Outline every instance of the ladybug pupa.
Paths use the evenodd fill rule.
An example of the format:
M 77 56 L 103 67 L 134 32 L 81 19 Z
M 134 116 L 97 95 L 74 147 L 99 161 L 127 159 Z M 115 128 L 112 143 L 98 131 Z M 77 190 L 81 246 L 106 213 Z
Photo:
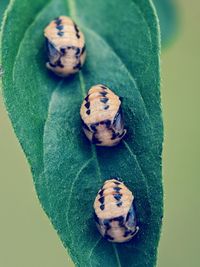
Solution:
M 135 211 L 133 203 L 134 197 L 131 191 L 117 178 L 112 178 L 114 179 L 107 180 L 99 191 L 96 198 L 94 203 L 95 219 L 97 227 L 102 236 L 106 239 L 111 242 L 121 243 L 126 242 L 132 239 L 136 235 L 139 230 L 136 219 Z
M 115 94 L 108 88 L 104 85 L 99 84 L 94 86 L 89 90 L 87 95 L 84 100 L 81 107 L 80 114 L 82 119 L 82 123 L 83 129 L 88 139 L 94 144 L 98 146 L 114 146 L 118 144 L 124 136 L 126 134 L 126 130 L 124 128 L 124 122 L 121 105 L 121 98 Z
M 44 33 L 46 40 L 46 44 L 49 62 L 46 63 L 47 68 L 49 69 L 59 76 L 64 77 L 68 76 L 77 72 L 81 69 L 84 63 L 86 56 L 84 35 L 79 29 L 77 25 L 73 22 L 71 18 L 64 16 L 60 16 L 54 20 L 45 28 Z

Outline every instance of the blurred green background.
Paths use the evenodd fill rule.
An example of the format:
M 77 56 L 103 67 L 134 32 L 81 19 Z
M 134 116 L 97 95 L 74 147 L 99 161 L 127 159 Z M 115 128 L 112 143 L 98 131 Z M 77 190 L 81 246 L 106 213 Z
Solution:
M 200 2 L 196 0 L 179 0 L 178 3 L 181 20 L 181 28 L 178 37 L 170 47 L 162 52 L 162 94 L 165 129 L 164 162 L 165 210 L 164 225 L 159 249 L 158 266 L 163 267 L 196 267 L 200 266 L 199 259 L 200 247 L 199 243 L 200 237 L 200 229 L 199 225 L 200 217 L 200 199 L 198 191 L 200 187 L 200 138 L 199 111 L 200 88 L 199 84 L 200 68 L 200 31 L 199 27 L 200 19 Z M 1 99 L 0 104 L 0 267 L 69 267 L 73 266 L 49 221 L 40 206 L 35 193 L 29 168 L 23 153 L 13 132 Z

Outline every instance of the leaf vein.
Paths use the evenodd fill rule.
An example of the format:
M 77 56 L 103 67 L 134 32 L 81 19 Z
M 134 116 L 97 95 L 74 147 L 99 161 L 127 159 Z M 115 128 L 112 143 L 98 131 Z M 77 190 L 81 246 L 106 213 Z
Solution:
M 70 204 L 72 196 L 73 189 L 75 185 L 75 184 L 83 170 L 88 166 L 93 159 L 93 157 L 92 157 L 84 163 L 82 165 L 76 175 L 71 185 L 70 190 L 68 201 L 68 206 L 66 214 L 66 222 L 69 230 L 69 222 L 68 217 L 70 208 Z M 69 233 L 70 235 L 70 230 Z
M 102 237 L 100 237 L 95 244 L 91 249 L 89 254 L 88 257 L 89 262 L 91 267 L 92 267 L 91 258 L 92 255 L 94 250 L 102 239 Z
M 118 267 L 122 267 L 120 260 L 118 250 L 117 252 L 117 248 L 115 244 L 112 244 L 113 249 L 117 260 Z

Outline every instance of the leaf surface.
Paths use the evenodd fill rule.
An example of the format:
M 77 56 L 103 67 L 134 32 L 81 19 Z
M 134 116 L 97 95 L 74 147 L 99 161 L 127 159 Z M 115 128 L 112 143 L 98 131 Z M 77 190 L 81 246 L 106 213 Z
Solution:
M 16 0 L 10 3 L 8 12 L 3 27 L 1 61 L 5 71 L 3 78 L 3 90 L 5 102 L 15 131 L 31 166 L 35 185 L 41 203 L 77 266 L 141 266 L 154 266 L 156 261 L 156 254 L 160 232 L 162 212 L 162 191 L 161 168 L 162 134 L 162 124 L 160 104 L 159 41 L 156 17 L 151 4 L 144 0 L 117 0 L 108 2 L 87 0 L 83 1 L 67 1 L 55 0 L 49 1 L 35 0 L 31 8 L 27 0 L 20 1 Z M 101 238 L 95 227 L 92 216 L 92 207 L 95 196 L 103 181 L 113 175 L 122 177 L 136 197 L 135 203 L 140 227 L 140 232 L 136 238 L 129 243 L 120 245 L 112 245 Z M 128 132 L 126 139 L 117 147 L 110 149 L 95 149 L 86 139 L 81 130 L 79 114 L 80 105 L 88 89 L 93 85 L 100 83 L 105 83 L 124 99 L 123 104 Z M 45 68 L 45 55 L 43 35 L 43 29 L 51 19 L 62 14 L 66 14 L 72 16 L 82 29 L 86 36 L 88 55 L 86 64 L 82 72 L 70 79 L 62 80 L 50 74 Z M 23 7 L 24 16 L 20 16 Z
M 0 5 L 0 26 L 3 18 L 3 15 L 5 11 L 8 4 L 9 0 L 1 0 Z

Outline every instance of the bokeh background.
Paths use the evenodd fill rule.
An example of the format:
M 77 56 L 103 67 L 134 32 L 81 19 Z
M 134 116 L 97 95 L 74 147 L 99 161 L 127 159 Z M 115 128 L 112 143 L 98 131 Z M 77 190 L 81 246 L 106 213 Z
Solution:
M 200 267 L 200 261 L 200 206 L 200 126 L 199 122 L 200 112 L 200 51 L 200 2 L 196 0 L 177 0 L 181 25 L 178 36 L 170 46 L 162 51 L 162 95 L 165 129 L 164 158 L 163 164 L 164 168 L 163 172 L 165 192 L 165 213 L 163 229 L 159 248 L 158 267 Z M 68 257 L 56 233 L 41 208 L 35 193 L 29 168 L 23 153 L 14 134 L 1 99 L 0 104 L 0 267 L 72 267 L 73 265 Z

